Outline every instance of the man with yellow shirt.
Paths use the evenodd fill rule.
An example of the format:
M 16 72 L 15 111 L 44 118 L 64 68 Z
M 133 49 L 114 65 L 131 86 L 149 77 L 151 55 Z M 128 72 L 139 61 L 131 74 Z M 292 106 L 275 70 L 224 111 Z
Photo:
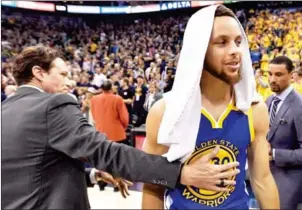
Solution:
M 267 50 L 262 50 L 261 53 L 262 56 L 260 62 L 260 68 L 262 71 L 266 71 L 268 70 L 269 62 L 269 57 L 266 51 Z
M 300 69 L 293 72 L 292 75 L 292 85 L 297 92 L 301 94 L 302 94 L 302 68 L 300 68 Z
M 293 49 L 292 47 L 289 51 L 288 56 L 293 62 L 295 67 L 296 66 L 299 65 L 300 61 L 300 55 L 298 54 L 298 50 L 295 46 Z
M 262 72 L 260 69 L 257 69 L 255 73 L 256 85 L 257 92 L 263 97 L 263 99 L 265 98 L 266 99 L 265 95 L 266 91 L 266 89 L 270 89 L 269 87 L 268 78 L 264 76 L 263 70 Z

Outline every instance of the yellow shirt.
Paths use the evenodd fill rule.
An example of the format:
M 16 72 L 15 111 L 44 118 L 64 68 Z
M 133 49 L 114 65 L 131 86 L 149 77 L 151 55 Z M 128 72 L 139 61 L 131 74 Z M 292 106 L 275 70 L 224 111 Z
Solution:
M 281 38 L 279 37 L 277 37 L 276 42 L 277 47 L 282 47 L 283 43 Z
M 301 94 L 302 94 L 302 84 L 292 83 L 292 85 L 297 92 Z
M 264 99 L 266 92 L 266 90 L 271 88 L 269 87 L 265 88 L 260 85 L 256 79 L 256 85 L 257 91 Z M 268 84 L 268 78 L 264 76 L 261 76 L 261 80 L 265 83 Z
M 266 89 L 263 96 L 263 100 L 266 101 L 268 97 L 272 95 L 273 93 L 271 90 L 270 86 L 269 88 L 266 88 Z
M 271 42 L 268 36 L 265 36 L 262 41 L 263 41 L 263 44 L 265 48 L 266 48 L 270 47 L 271 43 Z
M 93 42 L 90 46 L 90 51 L 92 52 L 96 52 L 96 51 L 98 47 L 98 45 L 94 43 Z
M 268 54 L 263 54 L 260 63 L 261 61 L 261 68 L 260 66 L 261 70 L 266 71 L 268 70 L 269 62 L 269 58 Z
M 252 43 L 250 49 L 253 51 L 258 49 L 259 47 L 256 43 Z
M 299 54 L 295 53 L 296 54 L 288 54 L 288 57 L 293 61 L 299 61 L 300 59 L 300 58 Z

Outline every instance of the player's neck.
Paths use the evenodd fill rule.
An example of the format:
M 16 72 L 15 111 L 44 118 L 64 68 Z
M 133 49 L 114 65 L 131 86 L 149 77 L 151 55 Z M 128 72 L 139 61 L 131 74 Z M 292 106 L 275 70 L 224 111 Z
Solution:
M 202 96 L 208 98 L 206 99 L 210 101 L 213 103 L 219 103 L 227 101 L 230 101 L 232 96 L 232 87 L 221 80 L 215 77 L 208 73 L 209 72 L 204 71 L 201 78 L 200 89 L 201 87 L 201 92 Z

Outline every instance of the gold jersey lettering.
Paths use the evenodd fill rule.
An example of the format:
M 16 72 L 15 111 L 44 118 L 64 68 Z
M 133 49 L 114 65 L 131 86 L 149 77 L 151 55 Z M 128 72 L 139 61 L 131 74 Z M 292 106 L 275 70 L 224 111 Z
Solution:
M 185 188 L 185 189 L 182 195 L 185 196 L 186 199 L 191 199 L 195 197 Z
M 213 149 L 214 149 L 216 145 L 220 146 L 220 149 L 216 156 L 209 161 L 213 164 L 221 165 L 237 161 L 237 156 L 239 152 L 238 148 L 230 142 L 225 140 L 218 140 L 213 139 L 203 142 L 197 146 L 196 144 L 196 149 L 189 159 L 184 163 L 188 165 L 194 162 L 199 158 L 209 153 Z M 215 207 L 219 206 L 225 202 L 231 195 L 235 190 L 235 186 L 228 186 L 229 192 L 219 192 L 211 191 L 200 189 L 190 186 L 186 186 L 182 193 L 182 195 L 184 198 L 193 202 L 205 205 L 209 207 Z M 230 179 L 235 180 L 236 176 L 234 176 Z

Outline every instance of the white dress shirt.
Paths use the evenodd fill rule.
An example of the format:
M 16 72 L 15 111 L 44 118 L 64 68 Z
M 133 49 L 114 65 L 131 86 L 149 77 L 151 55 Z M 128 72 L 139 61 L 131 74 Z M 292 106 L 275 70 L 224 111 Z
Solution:
M 277 107 L 276 114 L 276 116 L 278 112 L 283 103 L 286 98 L 290 93 L 293 89 L 293 88 L 294 87 L 290 86 L 287 88 L 279 94 L 274 94 L 274 96 L 278 98 L 280 101 Z M 270 107 L 270 116 L 271 114 L 272 109 Z
M 36 89 L 40 91 L 41 92 L 45 92 L 43 90 L 36 86 L 32 85 L 23 85 L 19 86 L 19 88 L 26 87 L 28 87 Z

